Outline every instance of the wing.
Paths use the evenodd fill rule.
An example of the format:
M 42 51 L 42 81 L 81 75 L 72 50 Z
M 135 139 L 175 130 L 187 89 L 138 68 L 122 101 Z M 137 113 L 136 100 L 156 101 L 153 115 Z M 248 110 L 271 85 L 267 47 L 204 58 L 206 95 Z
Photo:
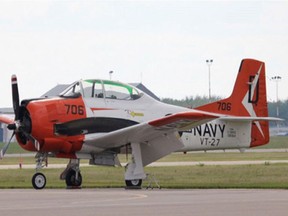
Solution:
M 86 135 L 85 142 L 86 147 L 92 146 L 105 149 L 120 147 L 130 143 L 140 143 L 143 162 L 144 166 L 174 151 L 182 148 L 183 144 L 177 131 L 181 131 L 193 128 L 207 122 L 219 117 L 219 116 L 197 111 L 193 111 L 189 112 L 184 112 L 175 114 L 151 121 L 131 126 L 107 133 L 103 134 L 95 133 Z

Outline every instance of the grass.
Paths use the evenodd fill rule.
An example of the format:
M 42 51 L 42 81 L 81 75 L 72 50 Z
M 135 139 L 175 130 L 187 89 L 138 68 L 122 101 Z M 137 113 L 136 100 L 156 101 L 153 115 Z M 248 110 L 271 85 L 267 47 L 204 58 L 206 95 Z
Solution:
M 259 160 L 288 160 L 288 152 L 246 152 L 242 153 L 238 152 L 233 153 L 229 152 L 217 153 L 210 152 L 208 153 L 186 153 L 188 154 L 174 153 L 169 155 L 159 160 L 159 161 L 163 162 L 190 161 L 196 162 L 207 161 L 239 161 L 252 160 L 250 161 Z
M 168 168 L 161 169 L 161 175 L 159 175 L 159 180 L 162 187 L 171 188 L 288 188 L 288 176 L 283 173 L 288 171 L 288 165 L 279 164 L 277 165 L 256 165 L 234 166 L 205 166 L 183 167 L 176 167 L 172 170 Z M 157 170 L 154 169 L 157 174 Z
M 157 179 L 162 188 L 277 188 L 288 189 L 288 165 L 284 164 L 272 165 L 255 165 L 233 166 L 201 166 L 179 167 L 148 167 L 144 169 L 148 173 L 153 174 Z M 102 167 L 86 167 L 81 169 L 81 171 L 83 178 L 83 188 L 117 188 L 124 187 L 124 168 Z M 34 170 L 23 170 L 0 170 L 0 188 L 32 188 L 31 181 Z M 47 178 L 47 183 L 46 188 L 65 188 L 65 182 L 58 179 L 62 170 L 58 169 L 44 169 L 43 172 Z M 145 180 L 142 187 L 144 187 L 149 183 Z
M 256 148 L 260 149 L 269 149 L 273 148 L 275 149 L 284 148 L 288 148 L 288 136 L 272 136 L 274 137 L 270 137 L 270 141 L 268 144 L 261 146 L 255 148 L 258 149 Z
M 6 153 L 7 154 L 22 153 L 32 153 L 23 149 L 16 143 L 10 143 L 10 145 Z M 2 148 L 5 144 L 6 143 L 1 143 L 0 141 L 0 146 L 1 150 Z
M 185 154 L 181 153 L 174 153 L 167 156 L 159 160 L 159 162 L 175 162 L 182 161 L 186 162 L 187 161 L 198 162 L 200 163 L 204 161 L 243 161 L 250 160 L 248 161 L 261 160 L 267 161 L 272 160 L 288 160 L 288 152 L 247 152 L 241 153 L 236 152 L 230 153 L 232 152 L 215 153 L 211 152 L 207 153 L 200 152 L 198 153 L 189 153 Z M 0 160 L 0 165 L 16 165 L 20 163 L 25 164 L 35 164 L 35 157 L 22 157 L 19 153 L 19 157 L 6 157 L 2 160 Z M 48 160 L 48 164 L 67 164 L 69 160 L 68 159 L 50 158 Z M 120 153 L 119 157 L 120 161 L 124 163 L 127 162 L 126 155 Z M 80 163 L 88 163 L 88 160 L 83 159 Z
M 35 158 L 31 156 L 32 157 L 21 157 L 20 153 L 18 157 L 5 157 L 4 159 L 0 160 L 0 165 L 16 165 L 20 163 L 21 162 L 23 164 L 35 164 Z M 69 161 L 69 159 L 55 158 L 48 158 L 48 163 L 51 164 L 67 164 Z M 87 164 L 87 160 L 83 160 L 82 162 L 86 162 Z

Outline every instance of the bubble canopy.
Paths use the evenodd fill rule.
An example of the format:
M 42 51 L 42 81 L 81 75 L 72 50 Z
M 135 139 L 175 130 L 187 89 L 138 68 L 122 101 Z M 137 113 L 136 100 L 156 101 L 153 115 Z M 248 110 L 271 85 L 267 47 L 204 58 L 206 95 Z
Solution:
M 68 87 L 62 92 L 60 94 L 61 97 L 79 97 L 81 96 L 87 98 L 100 98 L 120 100 L 136 100 L 140 98 L 143 94 L 140 90 L 130 85 L 123 83 L 115 81 L 107 80 L 93 79 L 89 79 L 87 80 L 82 80 L 75 82 Z

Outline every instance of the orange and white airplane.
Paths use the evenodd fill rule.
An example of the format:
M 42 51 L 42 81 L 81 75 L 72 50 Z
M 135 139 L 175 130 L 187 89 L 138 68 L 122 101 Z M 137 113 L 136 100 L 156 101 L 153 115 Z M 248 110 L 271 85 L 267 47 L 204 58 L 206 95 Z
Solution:
M 115 81 L 95 79 L 77 81 L 72 84 L 57 97 L 31 99 L 23 100 L 20 104 L 16 76 L 12 75 L 12 91 L 15 119 L 11 119 L 4 115 L 0 115 L 0 122 L 8 124 L 8 128 L 14 132 L 11 138 L 15 135 L 20 146 L 29 151 L 36 151 L 36 172 L 32 179 L 32 183 L 35 189 L 43 189 L 46 184 L 46 177 L 39 171 L 48 157 L 69 158 L 70 161 L 60 177 L 69 186 L 81 186 L 82 180 L 79 165 L 81 159 L 89 159 L 92 165 L 106 165 L 115 166 L 120 165 L 117 155 L 122 147 L 129 145 L 132 149 L 131 160 L 127 165 L 125 173 L 126 186 L 139 186 L 146 177 L 143 167 L 175 151 L 184 151 L 226 149 L 235 149 L 247 148 L 265 144 L 269 142 L 269 128 L 268 121 L 278 119 L 268 117 L 266 95 L 265 66 L 263 62 L 251 59 L 244 59 L 241 64 L 233 92 L 229 98 L 225 99 L 192 109 L 165 104 L 153 99 L 133 86 Z M 3 148 L 0 153 L 2 159 L 10 143 L 11 139 Z

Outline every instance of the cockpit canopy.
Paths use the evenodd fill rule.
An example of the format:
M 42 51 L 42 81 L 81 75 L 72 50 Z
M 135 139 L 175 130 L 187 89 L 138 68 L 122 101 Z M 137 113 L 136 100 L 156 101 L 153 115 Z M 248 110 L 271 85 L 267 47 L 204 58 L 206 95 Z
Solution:
M 72 84 L 67 88 L 60 94 L 61 97 L 74 98 L 80 97 L 81 95 L 86 98 L 102 98 L 106 99 L 129 100 L 135 100 L 139 98 L 144 94 L 134 87 L 124 83 L 108 80 L 90 79 L 88 80 L 81 80 Z

